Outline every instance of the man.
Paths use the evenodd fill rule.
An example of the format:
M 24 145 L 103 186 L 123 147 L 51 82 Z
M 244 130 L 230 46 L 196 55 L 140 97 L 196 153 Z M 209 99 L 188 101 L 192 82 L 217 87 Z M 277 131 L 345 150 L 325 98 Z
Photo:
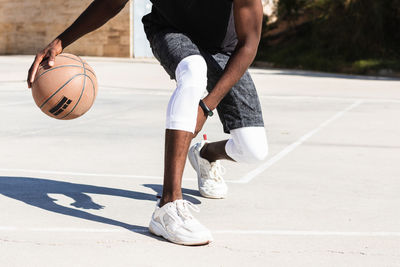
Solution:
M 189 202 L 182 199 L 181 186 L 182 177 L 187 155 L 198 176 L 199 191 L 204 197 L 215 198 L 224 198 L 227 193 L 227 187 L 222 177 L 222 167 L 219 160 L 224 159 L 240 162 L 253 162 L 262 160 L 266 157 L 268 150 L 260 104 L 256 90 L 247 69 L 255 57 L 261 33 L 262 13 L 261 0 L 153 0 L 152 12 L 143 18 L 146 33 L 154 54 L 171 77 L 177 81 L 177 87 L 168 103 L 166 123 L 164 177 L 162 197 L 157 204 L 149 225 L 149 231 L 177 244 L 192 245 L 206 244 L 212 241 L 212 236 L 209 230 L 194 218 L 189 209 L 195 207 Z M 44 59 L 50 66 L 54 65 L 54 58 L 67 46 L 87 33 L 97 29 L 118 13 L 126 5 L 127 0 L 96 0 L 80 16 L 76 21 L 42 51 L 37 54 L 28 74 L 28 87 L 33 82 L 38 66 Z M 217 110 L 225 132 L 231 134 L 230 139 L 211 143 L 205 140 L 189 148 L 191 141 L 202 128 L 208 116 L 213 116 L 213 109 Z M 201 99 L 206 88 L 209 93 L 205 98 Z

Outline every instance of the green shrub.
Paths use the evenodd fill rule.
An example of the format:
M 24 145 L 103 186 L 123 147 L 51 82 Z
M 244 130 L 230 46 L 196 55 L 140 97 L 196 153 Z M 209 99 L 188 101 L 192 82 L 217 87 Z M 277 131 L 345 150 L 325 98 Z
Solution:
M 400 0 L 280 0 L 278 7 L 278 22 L 263 28 L 267 36 L 261 40 L 259 58 L 270 61 L 281 67 L 290 67 L 329 71 L 339 71 L 344 70 L 352 72 L 364 72 L 369 69 L 375 69 L 387 66 L 397 69 L 399 65 L 400 53 Z M 278 42 L 276 36 L 268 36 L 268 31 L 283 22 L 288 22 L 291 27 L 279 35 Z M 296 23 L 300 18 L 304 18 L 301 23 Z

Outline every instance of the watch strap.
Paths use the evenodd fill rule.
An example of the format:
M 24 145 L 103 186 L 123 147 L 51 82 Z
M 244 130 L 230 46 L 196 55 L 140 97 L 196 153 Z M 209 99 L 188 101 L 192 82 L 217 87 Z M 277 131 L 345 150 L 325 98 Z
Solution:
M 213 111 L 209 108 L 208 107 L 203 101 L 204 100 L 200 100 L 199 104 L 200 106 L 203 110 L 205 115 L 210 117 L 213 116 Z

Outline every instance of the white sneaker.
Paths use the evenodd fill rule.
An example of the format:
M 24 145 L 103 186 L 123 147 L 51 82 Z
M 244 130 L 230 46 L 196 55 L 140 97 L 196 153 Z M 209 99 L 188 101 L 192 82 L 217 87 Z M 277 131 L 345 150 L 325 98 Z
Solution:
M 158 201 L 149 226 L 150 232 L 158 236 L 161 236 L 173 243 L 185 245 L 204 245 L 214 241 L 210 231 L 197 220 L 192 215 L 189 209 L 190 208 L 198 212 L 200 210 L 190 202 L 185 200 L 180 199 L 166 204 L 160 209 Z
M 219 160 L 211 163 L 205 159 L 200 156 L 200 151 L 204 145 L 204 144 L 208 142 L 204 140 L 192 146 L 189 151 L 188 156 L 190 163 L 197 173 L 198 179 L 198 185 L 200 194 L 205 197 L 217 199 L 226 197 L 228 189 L 226 184 L 222 176 L 225 172 L 225 168 L 221 165 Z

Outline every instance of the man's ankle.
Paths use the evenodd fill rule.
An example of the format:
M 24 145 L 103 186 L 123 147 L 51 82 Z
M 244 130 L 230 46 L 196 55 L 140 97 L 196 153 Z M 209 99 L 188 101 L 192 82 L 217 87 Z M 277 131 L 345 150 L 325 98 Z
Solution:
M 205 159 L 211 163 L 215 162 L 218 160 L 224 159 L 234 161 L 232 158 L 227 155 L 225 148 L 226 144 L 228 140 L 225 140 L 216 142 L 209 143 L 205 143 L 200 151 L 200 157 L 204 159 Z
M 161 207 L 166 204 L 170 202 L 172 202 L 179 199 L 183 199 L 181 194 L 179 195 L 163 195 L 160 200 L 159 207 Z
M 210 144 L 206 143 L 205 143 L 201 149 L 199 153 L 201 158 L 205 159 L 210 162 L 211 162 L 207 157 L 207 146 Z

